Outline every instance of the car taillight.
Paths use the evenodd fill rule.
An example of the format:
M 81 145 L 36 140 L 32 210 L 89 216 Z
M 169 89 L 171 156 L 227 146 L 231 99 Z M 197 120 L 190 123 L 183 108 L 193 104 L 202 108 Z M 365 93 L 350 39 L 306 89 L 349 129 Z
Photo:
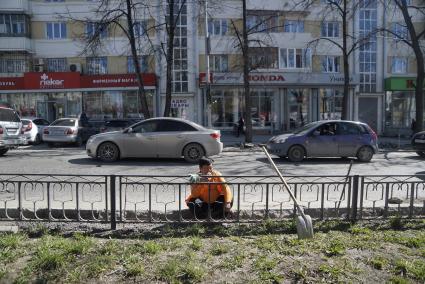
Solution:
M 4 128 L 0 127 L 0 134 L 3 134 L 3 129 Z
M 72 129 L 67 129 L 65 133 L 66 135 L 70 135 L 74 134 L 74 130 Z
M 213 139 L 218 140 L 220 137 L 220 133 L 211 133 L 210 135 Z
M 370 134 L 371 134 L 374 141 L 376 141 L 378 137 L 376 133 L 373 129 L 369 127 Z
M 43 133 L 48 135 L 49 134 L 49 130 L 48 129 L 44 129 L 43 132 Z
M 33 126 L 32 123 L 33 122 L 28 122 L 30 123 L 26 126 L 25 131 L 26 132 L 31 131 Z
M 108 129 L 104 127 L 103 127 L 101 129 L 100 127 L 100 132 L 104 132 Z

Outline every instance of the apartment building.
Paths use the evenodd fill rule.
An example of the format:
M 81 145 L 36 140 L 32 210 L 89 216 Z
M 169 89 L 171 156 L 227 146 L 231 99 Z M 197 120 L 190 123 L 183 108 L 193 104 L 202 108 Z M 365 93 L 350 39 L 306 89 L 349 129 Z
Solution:
M 98 1 L 76 0 L 18 0 L 0 2 L 0 101 L 11 104 L 24 115 L 39 116 L 52 120 L 59 117 L 76 115 L 84 110 L 89 117 L 99 119 L 117 117 L 137 117 L 141 115 L 133 64 L 127 39 L 119 29 L 109 28 L 102 32 L 102 47 L 91 54 L 81 54 L 84 47 L 83 35 L 88 35 L 95 30 L 96 16 L 93 12 L 98 6 Z M 259 132 L 274 132 L 287 131 L 315 120 L 341 118 L 344 79 L 342 52 L 334 43 L 342 44 L 342 25 L 340 17 L 333 11 L 326 10 L 326 1 L 317 1 L 307 9 L 302 6 L 293 6 L 294 1 L 270 0 L 252 0 L 247 2 L 247 20 L 250 44 L 250 78 L 254 129 Z M 402 42 L 393 37 L 378 34 L 369 38 L 370 44 L 355 50 L 349 60 L 350 68 L 349 119 L 366 121 L 382 134 L 408 133 L 414 113 L 414 96 L 415 58 L 413 52 Z M 246 110 L 243 99 L 242 60 L 239 38 L 242 28 L 242 2 L 234 0 L 210 1 L 208 8 L 208 29 L 209 35 L 212 126 L 224 130 L 231 129 Z M 177 24 L 172 73 L 172 114 L 207 125 L 206 74 L 206 28 L 203 2 L 187 1 L 179 10 L 181 14 Z M 138 12 L 135 19 L 143 76 L 147 90 L 149 107 L 154 116 L 162 116 L 165 99 L 166 75 L 165 57 L 162 51 L 167 39 L 165 29 L 151 28 L 165 21 L 165 1 L 156 0 L 151 7 Z M 401 14 L 394 12 L 395 7 L 379 1 L 361 1 L 354 17 L 350 18 L 349 33 L 355 35 L 367 33 L 382 26 L 404 33 Z M 85 24 L 74 20 L 92 17 L 94 22 Z M 417 15 L 415 22 L 419 27 L 424 24 L 423 16 Z

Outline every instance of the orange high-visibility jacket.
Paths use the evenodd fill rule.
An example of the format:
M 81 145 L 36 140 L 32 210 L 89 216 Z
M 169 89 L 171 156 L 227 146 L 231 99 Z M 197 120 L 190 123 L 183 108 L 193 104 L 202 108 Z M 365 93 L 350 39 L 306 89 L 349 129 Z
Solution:
M 191 192 L 187 198 L 186 197 L 186 202 L 189 202 L 190 199 L 196 198 L 200 198 L 203 202 L 214 203 L 222 194 L 224 197 L 224 201 L 227 203 L 231 203 L 233 196 L 230 187 L 224 183 L 225 179 L 222 177 L 220 172 L 213 170 L 212 173 L 212 177 L 208 178 L 208 182 L 217 183 L 223 183 L 221 184 L 191 184 Z M 210 188 L 210 194 L 208 192 Z

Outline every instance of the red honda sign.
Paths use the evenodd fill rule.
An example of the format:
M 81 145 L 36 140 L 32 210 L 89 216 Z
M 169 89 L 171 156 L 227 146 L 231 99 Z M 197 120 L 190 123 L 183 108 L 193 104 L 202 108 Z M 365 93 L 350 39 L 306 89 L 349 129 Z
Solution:
M 24 81 L 23 77 L 8 77 L 4 78 L 0 78 L 0 90 L 16 90 L 23 89 L 24 87 Z
M 104 75 L 93 75 L 81 76 L 81 88 L 98 88 L 119 87 L 138 87 L 137 79 L 135 74 L 106 74 Z M 156 80 L 155 74 L 149 73 L 147 74 L 142 74 L 143 82 L 145 86 L 155 86 Z
M 46 72 L 30 72 L 24 74 L 24 81 L 25 89 L 63 89 L 80 88 L 80 72 L 54 72 L 50 73 Z

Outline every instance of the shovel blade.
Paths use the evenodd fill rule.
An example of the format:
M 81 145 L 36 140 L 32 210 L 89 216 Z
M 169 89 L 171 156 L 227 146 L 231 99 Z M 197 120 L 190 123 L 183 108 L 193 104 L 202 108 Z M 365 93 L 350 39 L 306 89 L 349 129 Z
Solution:
M 297 216 L 296 221 L 297 234 L 299 239 L 310 239 L 314 237 L 313 226 L 311 217 L 308 215 L 304 215 L 304 217 L 302 216 Z

